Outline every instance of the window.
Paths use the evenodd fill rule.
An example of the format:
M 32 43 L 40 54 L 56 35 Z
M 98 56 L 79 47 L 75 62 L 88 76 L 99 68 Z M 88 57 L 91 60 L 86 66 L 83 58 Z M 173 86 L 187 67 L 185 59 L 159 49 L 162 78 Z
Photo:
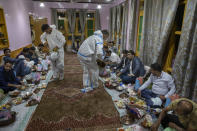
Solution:
M 94 13 L 87 13 L 86 24 L 86 37 L 90 37 L 89 36 L 93 35 L 93 34 L 95 30 L 95 22 Z

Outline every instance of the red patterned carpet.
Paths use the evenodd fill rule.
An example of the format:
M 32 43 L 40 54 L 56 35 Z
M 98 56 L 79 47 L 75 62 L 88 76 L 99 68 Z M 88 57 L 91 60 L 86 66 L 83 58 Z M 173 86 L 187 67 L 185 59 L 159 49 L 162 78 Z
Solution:
M 41 102 L 38 106 L 34 114 L 27 127 L 26 131 L 112 131 L 116 131 L 116 128 L 121 126 L 118 112 L 115 108 L 111 98 L 103 88 L 102 86 L 95 90 L 91 92 L 84 94 L 79 91 L 82 87 L 82 70 L 76 55 L 72 54 L 65 54 L 65 78 L 63 81 L 50 83 L 43 95 Z

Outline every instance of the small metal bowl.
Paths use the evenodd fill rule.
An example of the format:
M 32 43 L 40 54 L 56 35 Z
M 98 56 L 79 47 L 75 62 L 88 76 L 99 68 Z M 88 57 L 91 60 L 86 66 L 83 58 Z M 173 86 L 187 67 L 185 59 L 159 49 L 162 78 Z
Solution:
M 123 87 L 122 86 L 118 86 L 117 85 L 116 90 L 121 91 L 123 90 Z

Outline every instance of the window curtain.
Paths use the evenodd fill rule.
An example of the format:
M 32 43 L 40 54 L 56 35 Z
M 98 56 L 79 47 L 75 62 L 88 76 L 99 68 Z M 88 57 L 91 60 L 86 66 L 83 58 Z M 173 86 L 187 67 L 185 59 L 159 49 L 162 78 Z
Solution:
M 120 22 L 121 16 L 121 5 L 118 5 L 116 8 L 117 17 L 116 20 L 117 20 L 116 25 L 116 30 L 117 28 L 116 33 L 116 47 L 118 50 L 118 45 L 120 44 L 119 41 L 120 25 L 121 23 L 120 24 L 121 20 Z
M 51 19 L 52 23 L 52 24 L 56 25 L 56 26 L 58 30 L 58 22 L 57 13 L 57 9 L 53 9 L 53 7 L 51 10 L 52 14 L 51 12 L 52 17 L 51 15 L 52 21 Z
M 128 18 L 128 13 L 129 3 L 128 5 L 129 1 L 128 0 L 122 4 L 123 10 L 122 25 L 121 35 L 121 39 L 120 52 L 122 52 L 122 50 L 126 49 L 127 39 L 127 32 Z
M 95 30 L 101 30 L 100 17 L 100 15 L 99 10 L 96 10 L 95 17 Z
M 114 41 L 115 39 L 115 34 L 116 20 L 116 7 L 112 7 L 112 28 L 111 32 L 112 30 L 111 34 L 112 32 L 112 36 L 111 40 Z
M 128 47 L 129 51 L 130 49 L 135 50 L 134 46 L 135 48 L 135 37 L 136 35 L 134 34 L 138 33 L 136 31 L 136 24 L 137 26 L 136 19 L 137 5 L 137 1 L 135 0 L 131 0 L 130 11 L 129 13 L 130 21 L 129 36 L 128 40 L 129 39 Z
M 109 25 L 109 39 L 111 42 L 112 38 L 112 19 L 113 13 L 112 8 L 110 8 L 110 12 Z
M 144 0 L 145 4 L 144 5 L 144 15 L 142 33 L 142 42 L 140 45 L 140 57 L 145 65 L 149 65 L 155 62 L 161 63 L 166 44 L 175 18 L 176 11 L 178 6 L 179 0 Z
M 80 22 L 81 30 L 81 34 L 82 32 L 81 37 L 81 44 L 83 42 L 85 37 L 84 36 L 85 32 L 85 28 L 86 20 L 87 10 L 81 10 L 79 13 Z
M 72 44 L 74 49 L 75 47 L 74 48 L 74 43 L 75 41 L 74 42 L 75 37 L 74 39 L 75 28 L 76 16 L 76 10 L 72 9 L 68 9 L 67 12 L 68 19 L 70 30 L 72 34 Z
M 173 77 L 175 78 L 175 82 L 177 90 L 177 91 L 181 96 L 190 98 L 196 102 L 197 102 L 197 67 L 196 69 L 197 61 L 197 1 L 195 0 L 188 0 L 187 2 L 185 15 L 184 22 L 182 27 L 182 31 L 181 35 L 177 54 L 175 60 L 173 68 Z

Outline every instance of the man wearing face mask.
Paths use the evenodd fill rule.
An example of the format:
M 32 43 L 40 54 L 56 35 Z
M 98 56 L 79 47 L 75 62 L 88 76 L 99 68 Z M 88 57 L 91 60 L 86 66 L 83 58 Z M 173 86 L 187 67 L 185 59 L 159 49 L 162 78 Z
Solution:
M 163 73 L 161 66 L 157 63 L 155 63 L 151 65 L 151 69 L 150 70 L 151 74 L 149 78 L 138 90 L 138 95 L 144 97 L 146 99 L 146 103 L 150 106 L 154 105 L 153 104 L 153 101 L 152 103 L 151 98 L 155 98 L 158 97 L 162 100 L 164 101 L 166 98 L 174 94 L 176 89 L 175 90 L 175 86 L 173 78 L 168 73 L 164 72 Z M 152 86 L 152 90 L 145 89 L 152 83 L 153 84 Z
M 97 63 L 98 60 L 102 61 L 103 51 L 103 40 L 105 40 L 108 38 L 109 34 L 107 30 L 103 30 L 101 31 L 99 30 L 94 32 L 94 35 L 91 36 L 86 39 L 82 44 L 79 49 L 77 55 L 78 53 L 78 58 L 82 66 L 83 70 L 83 82 L 84 90 L 89 89 L 97 88 L 99 85 L 98 81 L 99 75 L 99 69 Z
M 5 61 L 4 65 L 0 67 L 0 88 L 3 89 L 4 93 L 9 93 L 7 92 L 12 91 L 16 89 L 16 88 L 20 88 L 21 87 L 21 83 L 19 79 L 15 76 L 14 70 L 12 68 L 13 65 L 12 62 L 9 61 Z
M 64 78 L 64 45 L 66 41 L 65 38 L 61 32 L 56 29 L 55 25 L 48 26 L 50 25 L 46 24 L 43 24 L 41 28 L 44 33 L 43 33 L 40 38 L 43 44 L 48 46 L 51 52 L 54 51 L 56 51 L 57 52 L 59 56 L 57 60 L 53 61 L 52 62 L 53 78 L 53 80 L 57 80 L 59 76 L 59 80 L 63 80 Z

